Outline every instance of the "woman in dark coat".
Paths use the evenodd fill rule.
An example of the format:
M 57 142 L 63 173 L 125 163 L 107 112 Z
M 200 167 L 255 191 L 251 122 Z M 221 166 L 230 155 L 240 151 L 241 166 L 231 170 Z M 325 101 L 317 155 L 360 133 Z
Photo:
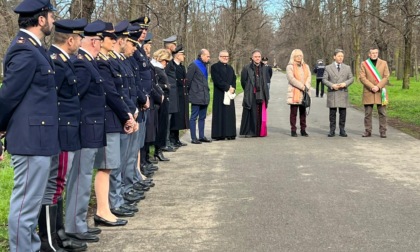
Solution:
M 166 138 L 168 130 L 169 124 L 169 105 L 170 85 L 168 81 L 168 78 L 164 70 L 168 62 L 172 60 L 172 56 L 170 52 L 164 49 L 159 49 L 153 54 L 153 58 L 151 62 L 154 67 L 155 71 L 155 75 L 156 81 L 161 88 L 164 92 L 164 99 L 162 103 L 159 108 L 158 115 L 158 128 L 155 143 L 155 152 L 154 156 L 161 161 L 169 161 L 169 159 L 165 158 L 162 152 L 162 148 L 166 147 Z
M 229 56 L 228 51 L 224 50 L 219 53 L 219 62 L 211 66 L 211 75 L 214 85 L 213 105 L 212 124 L 212 130 L 211 137 L 216 140 L 224 140 L 226 137 L 229 141 L 235 139 L 236 135 L 236 120 L 234 100 L 232 98 L 229 105 L 225 105 L 223 102 L 224 98 L 226 92 L 234 93 L 236 88 L 236 76 L 232 67 L 227 64 L 229 60 Z

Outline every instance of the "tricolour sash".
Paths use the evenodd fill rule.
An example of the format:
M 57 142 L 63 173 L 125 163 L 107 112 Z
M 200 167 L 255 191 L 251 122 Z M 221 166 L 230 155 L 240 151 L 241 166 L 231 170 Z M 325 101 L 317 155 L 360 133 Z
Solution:
M 381 77 L 376 67 L 372 62 L 369 57 L 366 61 L 364 61 L 365 66 L 366 66 L 369 71 L 374 77 L 378 84 L 380 82 L 382 78 Z
M 369 71 L 374 77 L 378 84 L 382 79 L 380 75 L 379 72 L 376 67 L 369 58 L 364 62 L 364 63 L 366 67 Z M 384 106 L 388 104 L 388 94 L 386 88 L 382 88 L 381 91 L 381 102 Z

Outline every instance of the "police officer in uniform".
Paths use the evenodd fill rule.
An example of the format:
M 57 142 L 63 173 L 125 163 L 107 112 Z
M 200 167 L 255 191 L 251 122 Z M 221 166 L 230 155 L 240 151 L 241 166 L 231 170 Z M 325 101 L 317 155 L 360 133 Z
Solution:
M 100 51 L 96 59 L 100 74 L 104 79 L 104 89 L 106 93 L 106 116 L 105 127 L 107 139 L 107 144 L 103 151 L 98 152 L 99 162 L 95 162 L 95 166 L 98 170 L 95 180 L 95 190 L 97 202 L 97 207 L 95 223 L 111 226 L 119 226 L 123 224 L 118 221 L 117 217 L 130 217 L 134 216 L 134 212 L 124 209 L 110 209 L 109 204 L 109 187 L 110 183 L 109 176 L 112 170 L 118 170 L 120 166 L 120 136 L 123 131 L 128 134 L 132 133 L 136 123 L 131 113 L 129 108 L 125 102 L 121 90 L 122 75 L 111 65 L 108 54 L 112 51 L 117 40 L 112 23 L 106 23 L 106 30 L 103 34 L 103 40 Z
M 170 126 L 171 124 L 171 140 L 176 147 L 186 146 L 187 144 L 180 141 L 179 136 L 179 130 L 189 129 L 189 106 L 188 89 L 186 79 L 186 70 L 184 65 L 182 64 L 185 60 L 185 56 L 184 51 L 182 45 L 178 45 L 173 55 L 174 58 L 173 61 L 175 63 L 176 73 L 176 80 L 179 109 L 179 112 L 174 114 L 171 119 Z
M 167 128 L 168 130 L 166 137 L 166 146 L 161 150 L 171 152 L 176 150 L 180 146 L 176 146 L 176 145 L 170 141 L 170 131 L 171 127 L 170 123 L 173 116 L 179 112 L 178 90 L 176 82 L 176 65 L 173 59 L 165 66 L 165 71 L 167 75 L 170 86 L 169 99 L 169 103 L 168 114 L 169 112 L 168 124 L 169 124 Z M 164 48 L 168 50 L 172 55 L 174 54 L 177 46 L 177 36 L 173 35 L 163 40 Z
M 11 154 L 12 164 L 14 171 L 14 185 L 10 201 L 10 207 L 8 225 L 10 251 L 14 252 L 29 251 L 38 251 L 41 245 L 39 236 L 35 233 L 42 200 L 44 196 L 53 157 L 59 155 L 58 124 L 58 115 L 56 85 L 54 78 L 54 64 L 40 41 L 50 34 L 53 28 L 54 17 L 53 13 L 55 9 L 48 0 L 24 0 L 13 10 L 19 15 L 18 22 L 20 30 L 9 46 L 4 61 L 4 77 L 3 84 L 0 90 L 0 132 L 6 131 L 7 150 Z
M 134 77 L 133 73 L 127 68 L 123 62 L 123 57 L 121 54 L 125 49 L 127 43 L 129 22 L 125 20 L 118 23 L 115 27 L 115 34 L 117 38 L 112 51 L 108 53 L 108 59 L 113 73 L 113 77 L 116 89 L 121 96 L 121 98 L 128 107 L 133 116 L 135 120 L 138 116 L 139 112 L 136 105 L 135 100 L 130 99 L 130 83 Z M 110 179 L 110 183 L 109 202 L 112 213 L 117 216 L 132 216 L 136 212 L 138 212 L 138 208 L 134 205 L 129 205 L 124 202 L 122 177 L 127 175 L 131 176 L 126 172 L 128 156 L 128 151 L 130 140 L 133 134 L 120 133 L 120 168 L 111 170 Z M 139 200 L 142 196 L 139 194 L 133 196 L 132 200 L 134 201 Z M 135 130 L 138 131 L 138 123 L 136 122 Z
M 77 82 L 78 93 L 80 101 L 81 111 L 80 133 L 81 139 L 81 149 L 79 155 L 75 155 L 75 166 L 70 171 L 68 175 L 66 198 L 66 205 L 65 228 L 66 234 L 72 238 L 88 242 L 95 242 L 99 241 L 95 231 L 90 230 L 87 225 L 87 212 L 90 198 L 92 175 L 95 158 L 100 150 L 106 145 L 105 124 L 105 93 L 103 87 L 103 79 L 100 75 L 95 59 L 100 49 L 105 29 L 105 24 L 101 19 L 87 25 L 84 29 L 84 35 L 78 55 L 73 61 Z
M 59 156 L 54 156 L 45 195 L 42 201 L 42 207 L 38 222 L 41 241 L 41 251 L 60 251 L 59 246 L 67 250 L 75 251 L 82 251 L 87 248 L 86 244 L 67 237 L 64 230 L 62 193 L 64 189 L 67 171 L 72 169 L 75 153 L 80 151 L 80 136 L 79 132 L 80 112 L 80 104 L 77 92 L 77 79 L 74 71 L 74 67 L 70 60 L 70 56 L 76 53 L 80 46 L 83 30 L 87 23 L 86 19 L 80 19 L 76 20 L 61 20 L 55 22 L 55 30 L 54 43 L 49 50 L 49 54 L 55 65 L 55 80 L 57 88 L 58 102 L 59 141 L 61 151 Z

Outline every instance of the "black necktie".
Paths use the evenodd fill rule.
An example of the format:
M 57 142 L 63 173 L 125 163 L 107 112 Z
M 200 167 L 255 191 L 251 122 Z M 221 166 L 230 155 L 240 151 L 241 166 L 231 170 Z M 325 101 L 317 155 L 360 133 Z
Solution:
M 340 64 L 338 64 L 337 67 L 338 72 L 340 72 Z

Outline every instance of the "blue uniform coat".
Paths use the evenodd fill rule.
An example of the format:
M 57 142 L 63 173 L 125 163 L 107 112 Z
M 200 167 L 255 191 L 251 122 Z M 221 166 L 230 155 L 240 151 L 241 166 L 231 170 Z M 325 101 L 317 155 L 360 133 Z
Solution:
M 6 139 L 8 152 L 15 155 L 27 155 L 46 156 L 57 155 L 59 151 L 58 128 L 58 115 L 56 85 L 54 79 L 54 66 L 52 60 L 47 54 L 44 48 L 37 43 L 31 36 L 21 30 L 12 42 L 6 54 L 4 61 L 4 79 L 2 87 L 0 89 L 0 131 L 7 131 Z

